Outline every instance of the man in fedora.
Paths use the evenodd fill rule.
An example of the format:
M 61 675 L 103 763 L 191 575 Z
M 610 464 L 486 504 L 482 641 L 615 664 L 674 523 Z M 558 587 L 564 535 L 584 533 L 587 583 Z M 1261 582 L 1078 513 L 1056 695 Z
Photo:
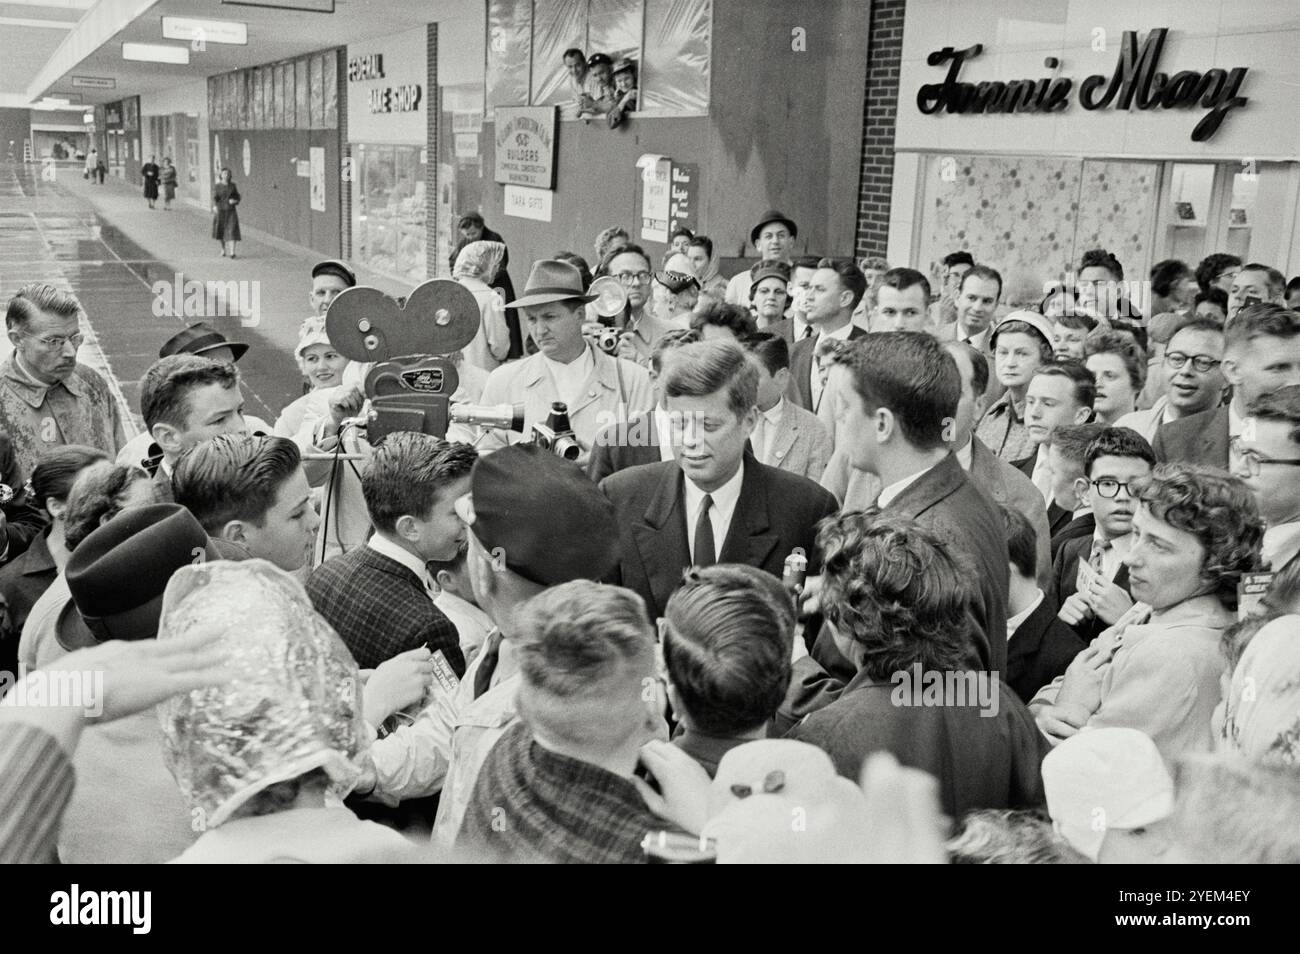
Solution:
M 87 728 L 72 759 L 78 784 L 63 817 L 58 853 L 63 863 L 161 863 L 177 856 L 197 837 L 203 826 L 193 817 L 164 761 L 160 726 L 155 712 L 149 709 L 110 725 Z M 60 618 L 59 641 L 69 651 L 111 640 L 146 640 L 156 638 L 165 588 L 175 570 L 198 561 L 222 559 L 226 552 L 210 539 L 193 515 L 177 504 L 153 504 L 123 512 L 87 536 L 72 553 L 65 571 L 73 602 Z
M 750 241 L 759 253 L 761 265 L 780 263 L 790 266 L 794 243 L 798 230 L 796 223 L 779 211 L 771 210 L 763 215 L 750 232 Z M 754 280 L 752 270 L 747 269 L 732 277 L 728 283 L 725 298 L 728 303 L 748 307 L 750 303 L 750 287 Z
M 231 364 L 237 363 L 249 349 L 248 344 L 229 340 L 219 331 L 207 323 L 200 322 L 186 327 L 165 342 L 159 350 L 159 359 L 180 354 L 192 354 Z M 128 441 L 116 458 L 116 464 L 142 466 L 152 473 L 158 466 L 164 454 L 150 432 L 146 430 Z M 246 415 L 245 420 L 248 432 L 257 434 L 272 433 L 272 427 L 256 416 Z
M 585 293 L 580 272 L 574 265 L 558 260 L 540 260 L 533 265 L 523 296 L 506 305 L 524 310 L 529 333 L 539 348 L 538 354 L 500 366 L 490 374 L 479 402 L 486 405 L 507 404 L 524 406 L 524 434 L 488 429 L 476 447 L 484 454 L 529 438 L 534 425 L 545 424 L 555 402 L 566 404 L 570 423 L 582 450 L 578 462 L 585 467 L 598 431 L 610 424 L 627 421 L 632 416 L 653 406 L 654 400 L 647 370 L 637 364 L 610 356 L 593 346 L 582 333 L 586 304 L 597 297 Z

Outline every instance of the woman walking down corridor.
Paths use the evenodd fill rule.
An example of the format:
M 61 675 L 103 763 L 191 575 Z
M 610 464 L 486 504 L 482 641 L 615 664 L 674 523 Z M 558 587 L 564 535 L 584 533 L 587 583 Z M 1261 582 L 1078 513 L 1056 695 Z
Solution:
M 222 168 L 220 175 L 220 180 L 214 189 L 212 209 L 214 216 L 212 237 L 222 243 L 222 255 L 236 258 L 235 245 L 241 239 L 237 207 L 241 197 L 237 188 L 233 182 L 230 169 Z

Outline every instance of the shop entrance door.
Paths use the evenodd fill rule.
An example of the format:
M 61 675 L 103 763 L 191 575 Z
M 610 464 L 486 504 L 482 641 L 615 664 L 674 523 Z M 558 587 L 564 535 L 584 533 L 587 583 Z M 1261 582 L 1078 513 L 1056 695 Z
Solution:
M 1295 164 L 1258 162 L 1246 159 L 1232 163 L 1165 162 L 1157 224 L 1158 245 L 1164 258 L 1180 259 L 1193 267 L 1203 258 L 1218 251 L 1236 255 L 1246 262 L 1258 261 L 1286 270 L 1289 238 L 1294 228 L 1294 213 L 1300 181 Z

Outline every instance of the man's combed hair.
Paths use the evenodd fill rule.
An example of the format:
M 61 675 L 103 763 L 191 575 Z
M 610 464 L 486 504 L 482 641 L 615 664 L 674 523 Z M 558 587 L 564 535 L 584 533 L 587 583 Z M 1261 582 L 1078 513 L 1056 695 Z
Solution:
M 1132 334 L 1122 331 L 1099 328 L 1088 335 L 1084 343 L 1085 359 L 1100 354 L 1115 354 L 1121 359 L 1134 391 L 1140 393 L 1145 383 L 1147 372 L 1147 364 L 1145 352 Z
M 1082 407 L 1092 408 L 1096 397 L 1096 380 L 1094 375 L 1083 363 L 1076 360 L 1064 360 L 1038 368 L 1034 373 L 1034 376 L 1062 377 L 1070 381 L 1075 403 Z
M 692 726 L 703 733 L 731 738 L 766 724 L 776 712 L 787 691 L 791 675 L 791 654 L 796 624 L 793 602 L 778 579 L 754 567 L 735 564 L 723 564 L 687 571 L 682 585 L 672 594 L 666 608 L 662 642 L 665 665 Z
M 959 287 L 959 292 L 971 278 L 989 281 L 994 281 L 998 287 L 998 297 L 1000 298 L 1003 287 L 1003 280 L 1001 274 L 992 267 L 980 264 L 976 264 L 962 275 Z
M 849 370 L 855 390 L 862 399 L 869 414 L 886 407 L 894 414 L 903 436 L 918 449 L 934 449 L 944 444 L 949 423 L 954 419 L 961 396 L 961 377 L 955 361 L 936 338 L 925 332 L 880 332 L 860 337 L 837 357 L 837 362 Z
M 472 445 L 449 442 L 416 432 L 396 432 L 388 435 L 375 450 L 362 475 L 362 489 L 369 516 L 376 529 L 388 533 L 394 532 L 397 520 L 404 515 L 427 519 L 441 495 L 452 482 L 469 475 L 478 456 Z
M 650 356 L 651 368 L 657 374 L 662 371 L 664 355 L 677 348 L 690 344 L 698 343 L 701 339 L 697 332 L 687 329 L 673 329 L 659 336 L 653 343 Z
M 704 300 L 697 306 L 690 319 L 690 329 L 701 335 L 706 326 L 728 328 L 739 341 L 757 332 L 757 322 L 746 308 L 709 298 Z
M 1289 385 L 1275 391 L 1261 395 L 1253 400 L 1247 407 L 1247 414 L 1251 417 L 1269 421 L 1277 421 L 1289 424 L 1288 439 L 1294 444 L 1300 444 L 1300 385 Z
M 1228 610 L 1235 610 L 1237 603 L 1237 587 L 1242 574 L 1257 571 L 1261 565 L 1261 550 L 1264 528 L 1254 496 L 1241 480 L 1216 469 L 1198 465 L 1172 463 L 1158 466 L 1152 476 L 1138 483 L 1135 493 L 1155 518 L 1195 536 L 1206 549 L 1202 572 L 1203 580 L 1213 585 L 1212 592 Z
M 226 524 L 233 520 L 246 521 L 261 527 L 268 511 L 274 505 L 281 486 L 301 467 L 301 453 L 293 441 L 281 437 L 244 435 L 222 435 L 195 445 L 179 458 L 172 476 L 173 493 L 176 501 L 190 511 L 210 535 L 217 535 Z
M 941 264 L 946 268 L 951 268 L 962 264 L 972 267 L 976 264 L 970 252 L 965 250 L 959 250 L 946 254 L 941 260 Z
M 1088 444 L 1083 457 L 1084 471 L 1086 475 L 1091 475 L 1093 466 L 1098 459 L 1104 456 L 1141 459 L 1154 468 L 1158 462 L 1151 444 L 1139 432 L 1127 427 L 1102 427 Z
M 902 293 L 912 287 L 921 286 L 924 295 L 924 299 L 928 303 L 931 297 L 931 285 L 923 273 L 915 269 L 904 267 L 889 268 L 883 275 L 880 282 L 881 287 L 891 287 Z
M 703 397 L 725 390 L 729 409 L 740 418 L 756 405 L 760 375 L 758 369 L 738 344 L 720 341 L 703 341 L 678 348 L 665 376 L 664 392 L 667 397 Z
M 1027 516 L 1015 508 L 1004 505 L 999 505 L 1006 525 L 1009 557 L 1010 562 L 1021 576 L 1032 579 L 1037 577 L 1037 539 L 1035 531 Z
M 789 368 L 790 361 L 789 346 L 783 337 L 769 332 L 759 332 L 742 340 L 742 344 L 764 367 L 770 375 L 774 375 L 780 370 Z
M 626 665 L 642 665 L 653 652 L 654 634 L 643 599 L 628 589 L 578 579 L 543 591 L 522 605 L 515 619 L 516 632 L 512 634 L 520 647 L 519 658 L 523 679 L 531 686 L 559 699 L 570 699 L 590 693 L 600 694 L 606 680 L 618 678 Z
M 841 513 L 823 520 L 816 540 L 823 557 L 822 611 L 841 635 L 857 643 L 863 654 L 862 669 L 876 679 L 887 679 L 919 662 L 925 670 L 961 670 L 972 632 L 968 609 L 973 597 L 974 571 L 947 546 L 914 521 L 873 508 L 862 512 Z
M 970 391 L 975 398 L 979 398 L 987 389 L 990 377 L 989 363 L 986 357 L 982 352 L 965 341 L 958 340 L 944 342 L 945 349 L 955 356 L 959 351 L 969 361 L 972 370 Z
M 141 411 L 146 427 L 151 430 L 155 424 L 162 423 L 185 430 L 190 411 L 189 396 L 196 389 L 215 383 L 228 390 L 239 386 L 240 376 L 234 365 L 193 354 L 177 354 L 159 359 L 146 372 L 141 382 Z
M 1241 271 L 1245 272 L 1249 271 L 1263 273 L 1266 277 L 1268 293 L 1272 297 L 1278 297 L 1282 295 L 1286 286 L 1286 279 L 1283 273 L 1277 269 L 1267 264 L 1255 262 L 1243 265 Z
M 47 314 L 66 319 L 80 319 L 84 314 L 84 310 L 76 297 L 47 283 L 30 283 L 21 287 L 9 301 L 6 312 L 6 328 L 11 331 L 24 331 L 38 314 Z
M 1193 278 L 1193 271 L 1184 261 L 1171 259 L 1159 262 L 1152 267 L 1150 275 L 1151 289 L 1154 294 L 1163 297 L 1168 297 L 1172 291 L 1174 285 L 1182 278 Z
M 1288 308 L 1283 304 L 1260 302 L 1242 308 L 1236 315 L 1229 316 L 1224 329 L 1226 347 L 1231 348 L 1262 336 L 1290 339 L 1300 335 L 1300 312 Z
M 837 274 L 841 287 L 852 292 L 852 302 L 849 306 L 850 310 L 855 309 L 864 296 L 867 290 L 867 280 L 865 274 L 852 259 L 821 258 L 817 264 L 818 269 L 831 269 Z
M 1064 425 L 1054 428 L 1047 439 L 1048 446 L 1056 449 L 1063 460 L 1073 463 L 1082 469 L 1085 465 L 1086 454 L 1089 446 L 1107 427 L 1096 422 L 1078 425 Z

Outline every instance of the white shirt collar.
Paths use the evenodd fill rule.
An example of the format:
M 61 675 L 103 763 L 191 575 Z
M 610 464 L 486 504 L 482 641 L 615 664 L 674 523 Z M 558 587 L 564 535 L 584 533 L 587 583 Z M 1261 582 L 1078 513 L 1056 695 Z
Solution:
M 852 332 L 854 327 L 851 321 L 835 331 L 827 332 L 818 328 L 817 342 L 819 343 L 827 338 L 841 340 L 847 340 Z
M 910 475 L 901 480 L 886 487 L 880 492 L 876 505 L 881 508 L 887 507 L 893 500 L 913 483 L 936 465 L 932 465 Z
M 1262 554 L 1274 572 L 1279 570 L 1300 551 L 1300 520 L 1267 528 L 1264 534 L 1262 545 Z
M 584 378 L 594 365 L 590 347 L 584 347 L 580 355 L 572 361 L 567 363 L 556 361 L 540 351 L 538 353 L 552 374 L 559 376 L 569 376 L 582 372 Z
M 1245 419 L 1237 413 L 1234 402 L 1230 402 L 1228 406 L 1228 415 L 1229 437 L 1237 437 L 1245 431 Z
M 734 476 L 716 490 L 708 494 L 713 500 L 713 520 L 715 527 L 728 528 L 740 495 L 743 481 L 745 467 L 743 459 Z M 693 483 L 687 476 L 683 478 L 688 534 L 693 533 L 706 492 Z M 720 536 L 715 534 L 715 545 L 720 556 L 726 534 Z
M 968 472 L 971 470 L 973 457 L 973 439 L 969 439 L 963 447 L 955 451 L 954 453 L 962 469 Z
M 1007 637 L 1009 641 L 1019 628 L 1044 600 L 1044 594 L 1042 590 L 1038 588 L 1036 597 L 1026 609 L 1020 613 L 1007 618 Z
M 772 407 L 765 411 L 760 412 L 770 426 L 778 426 L 784 413 L 785 406 L 783 397 L 781 397 Z
M 652 415 L 659 443 L 660 461 L 674 460 L 673 440 L 670 415 L 657 403 L 652 412 Z
M 420 579 L 432 599 L 437 595 L 438 589 L 424 562 L 417 556 L 376 531 L 367 543 L 372 550 L 399 563 L 413 572 Z

